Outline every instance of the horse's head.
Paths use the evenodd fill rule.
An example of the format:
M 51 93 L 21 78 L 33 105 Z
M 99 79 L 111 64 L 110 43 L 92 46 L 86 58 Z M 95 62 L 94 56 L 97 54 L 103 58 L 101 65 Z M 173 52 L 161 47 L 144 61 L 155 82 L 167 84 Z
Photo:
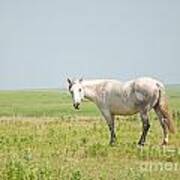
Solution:
M 84 91 L 82 86 L 82 82 L 83 80 L 81 79 L 73 81 L 68 78 L 67 80 L 69 84 L 69 92 L 71 93 L 73 102 L 73 105 L 75 109 L 79 109 L 79 106 L 81 102 L 84 98 Z

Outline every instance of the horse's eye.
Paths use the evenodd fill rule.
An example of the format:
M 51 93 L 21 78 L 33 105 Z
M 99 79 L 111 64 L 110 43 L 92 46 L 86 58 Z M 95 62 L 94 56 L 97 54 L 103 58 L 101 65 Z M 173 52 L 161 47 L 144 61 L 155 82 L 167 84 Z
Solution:
M 79 92 L 81 92 L 81 88 L 80 87 Z

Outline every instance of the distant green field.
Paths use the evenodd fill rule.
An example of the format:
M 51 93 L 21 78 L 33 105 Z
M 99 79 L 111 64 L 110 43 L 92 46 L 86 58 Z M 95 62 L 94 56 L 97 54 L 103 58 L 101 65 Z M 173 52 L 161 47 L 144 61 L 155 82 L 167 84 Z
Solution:
M 86 101 L 82 103 L 80 111 L 75 111 L 72 106 L 72 101 L 70 95 L 67 91 L 55 90 L 28 90 L 24 91 L 0 91 L 0 116 L 15 116 L 38 117 L 42 116 L 51 117 L 74 116 L 99 116 L 100 114 L 95 105 L 94 104 L 87 101 Z M 170 104 L 170 108 L 174 110 L 180 110 L 180 86 L 168 86 L 167 89 L 167 94 L 169 98 Z
M 106 123 L 102 119 L 95 105 L 86 100 L 82 105 L 80 111 L 75 111 L 72 106 L 71 98 L 68 92 L 55 90 L 8 91 L 0 91 L 0 180 L 81 180 L 154 180 L 167 180 L 171 179 L 175 180 L 179 180 L 180 174 L 180 86 L 167 86 L 167 92 L 177 131 L 174 135 L 170 134 L 170 143 L 166 148 L 159 145 L 162 139 L 162 130 L 158 121 L 154 114 L 151 114 L 151 127 L 147 137 L 147 142 L 144 148 L 137 147 L 137 142 L 140 136 L 141 130 L 141 122 L 138 116 L 117 118 L 116 123 L 117 142 L 113 147 L 109 146 L 109 133 Z
M 37 117 L 43 116 L 50 117 L 55 117 L 70 116 L 79 115 L 83 116 L 85 115 L 90 116 L 94 116 L 99 115 L 99 114 L 96 108 L 92 103 L 85 101 L 80 111 L 75 111 L 72 106 L 72 103 L 70 95 L 68 92 L 60 90 L 32 90 L 28 91 L 0 91 L 0 116 L 16 116 Z
M 167 86 L 167 94 L 169 98 L 170 102 L 170 108 L 173 109 L 180 110 L 180 85 L 170 85 L 172 86 Z

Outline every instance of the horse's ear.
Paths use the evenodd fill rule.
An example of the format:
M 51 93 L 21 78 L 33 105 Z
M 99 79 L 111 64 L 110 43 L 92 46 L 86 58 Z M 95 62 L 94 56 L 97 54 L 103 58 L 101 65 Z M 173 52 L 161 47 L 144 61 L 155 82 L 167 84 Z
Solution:
M 83 78 L 80 78 L 79 80 L 80 84 L 83 80 Z
M 68 78 L 67 77 L 67 82 L 70 84 L 72 84 L 72 81 Z

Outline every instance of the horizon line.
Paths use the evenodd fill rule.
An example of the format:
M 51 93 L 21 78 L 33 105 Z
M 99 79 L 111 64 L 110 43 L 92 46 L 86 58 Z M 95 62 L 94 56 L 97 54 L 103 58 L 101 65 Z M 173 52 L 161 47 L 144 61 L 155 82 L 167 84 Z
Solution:
M 36 87 L 32 88 L 34 87 L 30 88 L 32 87 L 28 87 L 26 88 L 8 88 L 2 89 L 4 88 L 1 89 L 0 87 L 0 91 L 26 91 L 33 90 L 31 91 L 35 90 L 33 91 L 38 90 L 67 90 L 67 88 L 63 87 L 40 87 L 34 88 Z M 168 84 L 163 84 L 166 86 L 180 86 L 180 83 L 166 83 Z

